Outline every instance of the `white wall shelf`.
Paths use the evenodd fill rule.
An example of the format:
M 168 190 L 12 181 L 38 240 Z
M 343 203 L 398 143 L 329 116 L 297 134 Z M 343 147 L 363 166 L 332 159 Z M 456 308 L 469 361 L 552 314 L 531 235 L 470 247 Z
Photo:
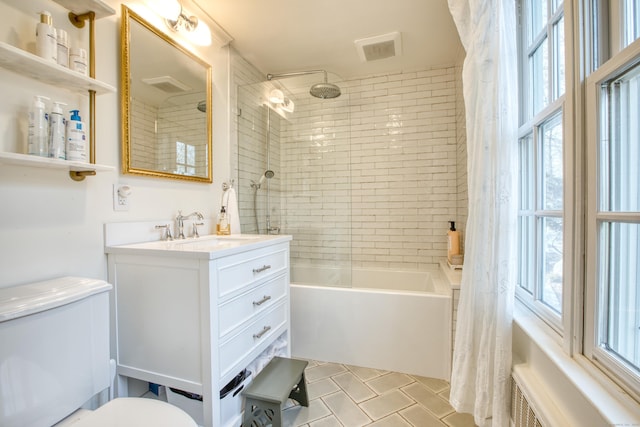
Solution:
M 0 41 L 0 67 L 28 77 L 53 85 L 66 88 L 79 94 L 86 94 L 88 90 L 94 90 L 96 94 L 115 93 L 116 89 L 112 86 L 81 74 L 20 49 Z
M 80 15 L 91 11 L 95 13 L 95 19 L 98 19 L 115 14 L 115 10 L 102 1 L 98 0 L 53 0 L 54 2 L 59 4 L 63 7 L 77 15 Z
M 63 160 L 9 152 L 0 152 L 0 164 L 2 164 L 40 168 L 65 170 L 68 171 L 72 179 L 77 180 L 81 180 L 88 175 L 94 175 L 99 171 L 104 172 L 116 170 L 113 166 L 103 165 L 74 161 Z

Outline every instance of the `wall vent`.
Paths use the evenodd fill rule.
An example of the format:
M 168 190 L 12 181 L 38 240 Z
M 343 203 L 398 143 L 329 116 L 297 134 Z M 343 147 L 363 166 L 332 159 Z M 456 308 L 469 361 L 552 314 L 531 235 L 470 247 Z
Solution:
M 142 79 L 142 82 L 150 86 L 154 87 L 167 93 L 171 94 L 189 91 L 192 88 L 187 85 L 170 76 L 159 76 L 161 77 L 146 78 Z
M 522 389 L 513 377 L 511 379 L 511 422 L 513 427 L 545 427 L 539 419 L 530 405 L 526 395 L 523 393 Z
M 390 33 L 378 36 L 360 39 L 354 41 L 361 61 L 365 62 L 388 58 L 401 55 L 401 34 L 397 32 Z

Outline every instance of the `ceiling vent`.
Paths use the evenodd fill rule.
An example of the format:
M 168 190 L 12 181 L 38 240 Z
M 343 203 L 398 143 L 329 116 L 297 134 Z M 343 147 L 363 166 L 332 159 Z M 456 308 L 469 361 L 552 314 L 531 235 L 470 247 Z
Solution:
M 142 82 L 150 86 L 154 87 L 167 93 L 176 93 L 185 92 L 190 90 L 192 88 L 170 76 L 159 76 L 161 77 L 147 78 L 142 79 Z
M 365 62 L 378 60 L 401 55 L 402 51 L 401 44 L 401 32 L 393 32 L 387 34 L 361 39 L 354 41 L 361 61 Z

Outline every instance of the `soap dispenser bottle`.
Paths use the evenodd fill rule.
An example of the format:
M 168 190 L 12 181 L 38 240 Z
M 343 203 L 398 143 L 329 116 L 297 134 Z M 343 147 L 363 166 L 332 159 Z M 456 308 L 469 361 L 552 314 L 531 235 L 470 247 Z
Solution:
M 49 152 L 48 147 L 49 117 L 46 111 L 44 100 L 48 100 L 49 98 L 42 96 L 34 96 L 33 105 L 31 111 L 29 112 L 28 135 L 28 154 L 44 157 L 48 157 Z
M 230 235 L 230 226 L 229 219 L 224 206 L 222 206 L 218 218 L 216 228 L 216 235 Z
M 66 134 L 66 156 L 67 160 L 80 161 L 86 161 L 86 137 L 84 129 L 84 125 L 79 114 L 79 110 L 71 110 L 71 116 L 69 121 L 67 121 Z
M 450 227 L 447 233 L 448 243 L 448 260 L 451 265 L 452 262 L 452 257 L 460 254 L 460 236 L 458 231 L 456 230 L 454 221 L 450 221 Z

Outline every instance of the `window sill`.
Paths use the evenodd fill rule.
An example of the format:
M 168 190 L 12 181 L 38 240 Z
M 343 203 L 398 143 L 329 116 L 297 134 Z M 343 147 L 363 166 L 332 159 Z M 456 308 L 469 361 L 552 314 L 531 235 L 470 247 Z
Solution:
M 588 359 L 581 355 L 577 355 L 572 358 L 563 349 L 561 337 L 552 329 L 521 303 L 516 302 L 514 312 L 514 321 L 546 357 L 582 395 L 585 401 L 607 421 L 609 425 L 619 425 L 640 426 L 640 405 L 592 364 Z M 553 387 L 552 383 L 546 386 Z M 535 370 L 535 366 L 530 367 Z

